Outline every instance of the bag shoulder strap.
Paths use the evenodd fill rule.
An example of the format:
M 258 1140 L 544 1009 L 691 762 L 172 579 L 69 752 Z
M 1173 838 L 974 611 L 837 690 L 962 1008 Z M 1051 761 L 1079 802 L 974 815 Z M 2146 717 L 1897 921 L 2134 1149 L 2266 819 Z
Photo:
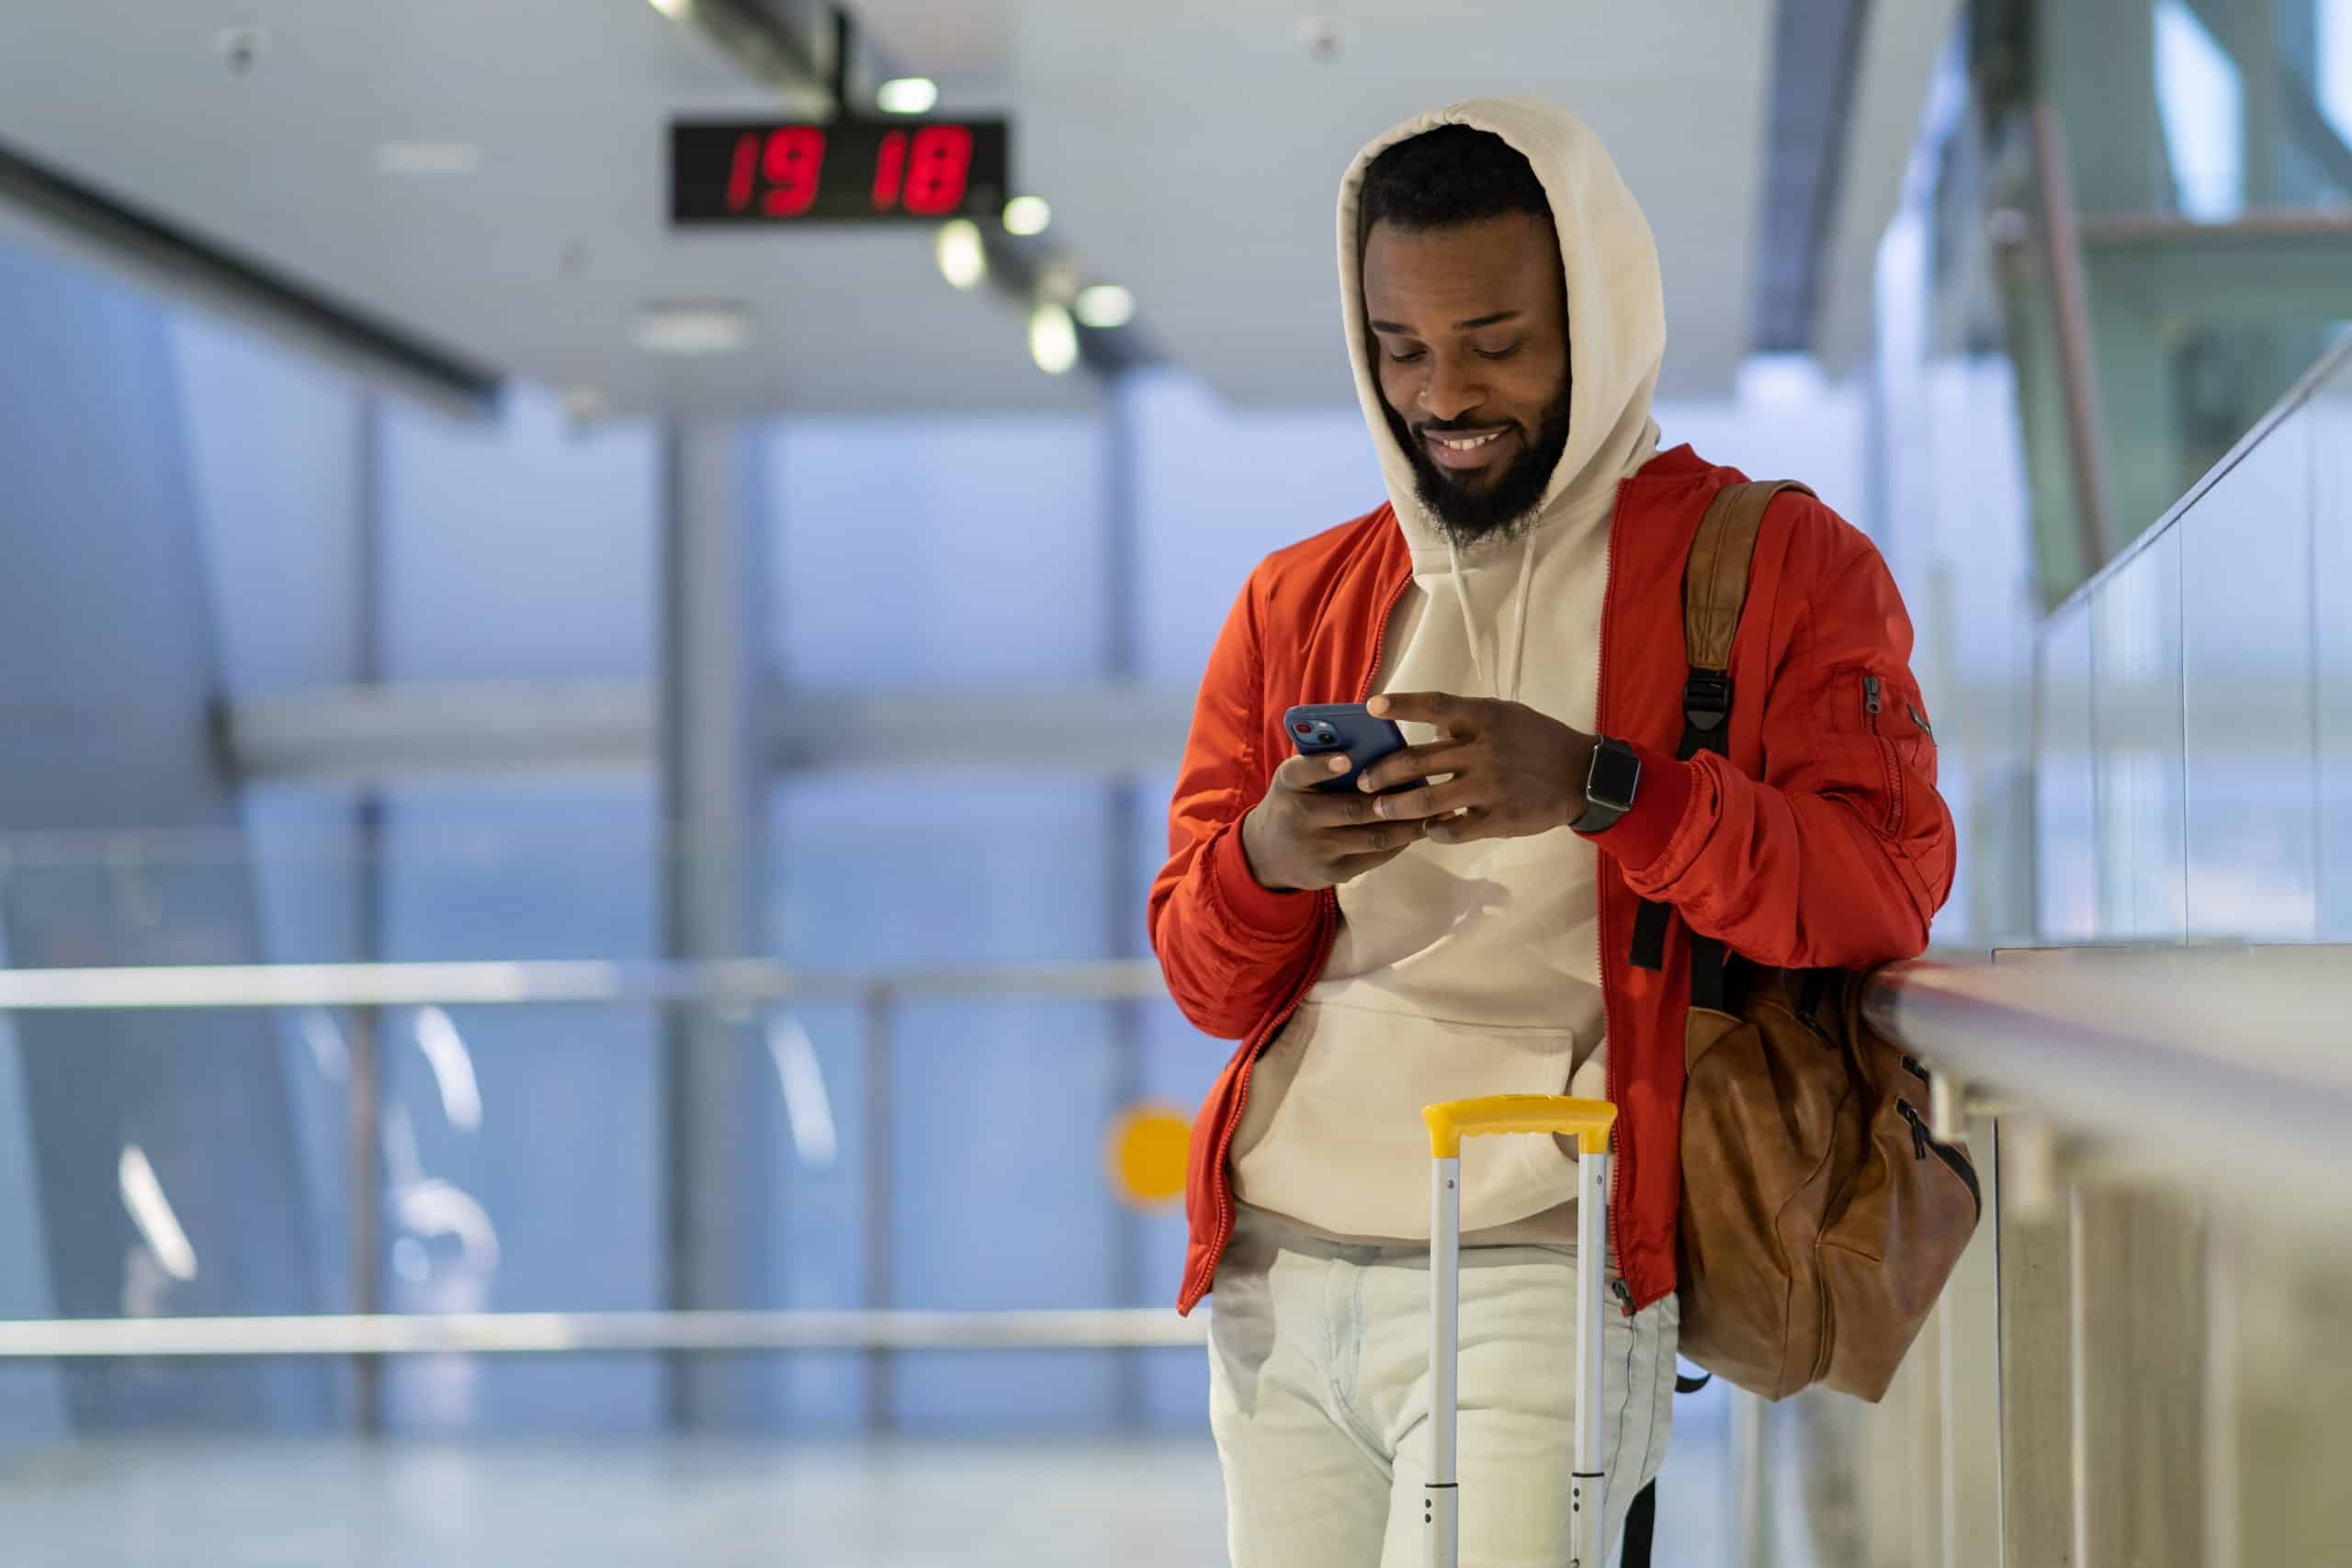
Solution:
M 1727 672 L 1748 588 L 1755 547 L 1769 506 L 1782 491 L 1814 492 L 1793 480 L 1732 484 L 1720 490 L 1711 502 L 1691 545 L 1684 577 L 1684 616 L 1687 665 L 1685 761 L 1698 750 L 1721 750 L 1720 744 L 1709 744 L 1728 716 L 1730 698 Z M 1702 739 L 1692 745 L 1693 732 Z
M 1770 504 L 1784 491 L 1814 494 L 1802 483 L 1786 480 L 1736 483 L 1723 487 L 1711 501 L 1691 544 L 1683 580 L 1687 675 L 1683 693 L 1685 726 L 1678 758 L 1686 761 L 1703 750 L 1722 753 L 1734 692 L 1729 668 L 1747 592 L 1755 547 Z M 1631 960 L 1637 968 L 1662 969 L 1669 910 L 1662 902 L 1645 901 L 1637 913 Z M 1694 963 L 1694 1002 L 1721 1009 L 1725 990 L 1725 960 L 1719 944 L 1710 943 L 1702 963 Z

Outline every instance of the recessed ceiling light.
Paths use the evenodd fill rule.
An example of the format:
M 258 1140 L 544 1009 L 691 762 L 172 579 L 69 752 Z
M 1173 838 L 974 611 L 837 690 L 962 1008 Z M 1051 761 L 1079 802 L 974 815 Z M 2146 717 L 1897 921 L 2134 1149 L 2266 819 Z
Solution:
M 667 17 L 676 19 L 682 19 L 692 13 L 694 0 L 649 0 L 654 8 Z
M 936 241 L 936 259 L 943 275 L 951 285 L 962 290 L 977 287 L 987 276 L 987 261 L 984 243 L 978 226 L 969 220 L 957 219 L 941 225 Z
M 390 141 L 379 144 L 375 153 L 378 172 L 393 176 L 428 177 L 469 175 L 480 171 L 484 158 L 480 146 L 463 141 Z
M 894 79 L 882 84 L 876 93 L 876 106 L 887 113 L 909 115 L 927 114 L 936 104 L 939 93 L 935 83 L 925 78 L 910 77 Z
M 1091 328 L 1114 329 L 1125 325 L 1134 316 L 1135 303 L 1132 294 L 1125 288 L 1113 284 L 1096 284 L 1080 291 L 1073 311 L 1079 322 Z
M 1015 197 L 1005 205 L 1002 215 L 1003 225 L 1009 232 L 1018 236 L 1032 236 L 1045 231 L 1051 220 L 1051 209 L 1044 198 L 1033 196 Z
M 1037 306 L 1032 315 L 1029 333 L 1030 348 L 1036 365 L 1049 374 L 1061 375 L 1074 367 L 1080 355 L 1076 327 L 1068 310 L 1057 304 L 1046 303 Z
M 688 355 L 736 352 L 749 341 L 748 313 L 741 304 L 719 301 L 654 301 L 640 307 L 631 335 L 638 348 L 649 353 Z

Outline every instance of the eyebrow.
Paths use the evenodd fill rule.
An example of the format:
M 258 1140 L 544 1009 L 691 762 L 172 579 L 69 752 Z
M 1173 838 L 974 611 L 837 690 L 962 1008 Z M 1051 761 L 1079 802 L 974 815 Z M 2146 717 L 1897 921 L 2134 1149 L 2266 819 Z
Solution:
M 1471 331 L 1517 319 L 1524 313 L 1512 309 L 1454 322 L 1453 331 Z M 1374 331 L 1410 335 L 1413 330 L 1403 324 L 1372 319 L 1368 323 Z

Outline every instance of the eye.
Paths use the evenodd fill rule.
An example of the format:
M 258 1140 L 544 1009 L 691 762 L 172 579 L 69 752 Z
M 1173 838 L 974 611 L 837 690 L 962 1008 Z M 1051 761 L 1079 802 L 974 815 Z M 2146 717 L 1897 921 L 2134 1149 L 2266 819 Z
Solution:
M 1478 349 L 1474 350 L 1483 360 L 1497 361 L 1507 359 L 1517 354 L 1525 344 L 1522 339 L 1499 349 L 1493 350 Z
M 1402 353 L 1389 353 L 1385 355 L 1391 363 L 1405 365 L 1418 363 L 1426 356 L 1426 351 L 1419 349 Z

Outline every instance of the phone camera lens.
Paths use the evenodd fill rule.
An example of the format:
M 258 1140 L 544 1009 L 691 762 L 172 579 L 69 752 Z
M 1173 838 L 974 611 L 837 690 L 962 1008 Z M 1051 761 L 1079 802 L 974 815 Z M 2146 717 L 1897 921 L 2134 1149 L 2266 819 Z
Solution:
M 1315 732 L 1314 726 L 1306 722 L 1294 726 L 1297 733 L 1303 736 L 1312 736 Z

